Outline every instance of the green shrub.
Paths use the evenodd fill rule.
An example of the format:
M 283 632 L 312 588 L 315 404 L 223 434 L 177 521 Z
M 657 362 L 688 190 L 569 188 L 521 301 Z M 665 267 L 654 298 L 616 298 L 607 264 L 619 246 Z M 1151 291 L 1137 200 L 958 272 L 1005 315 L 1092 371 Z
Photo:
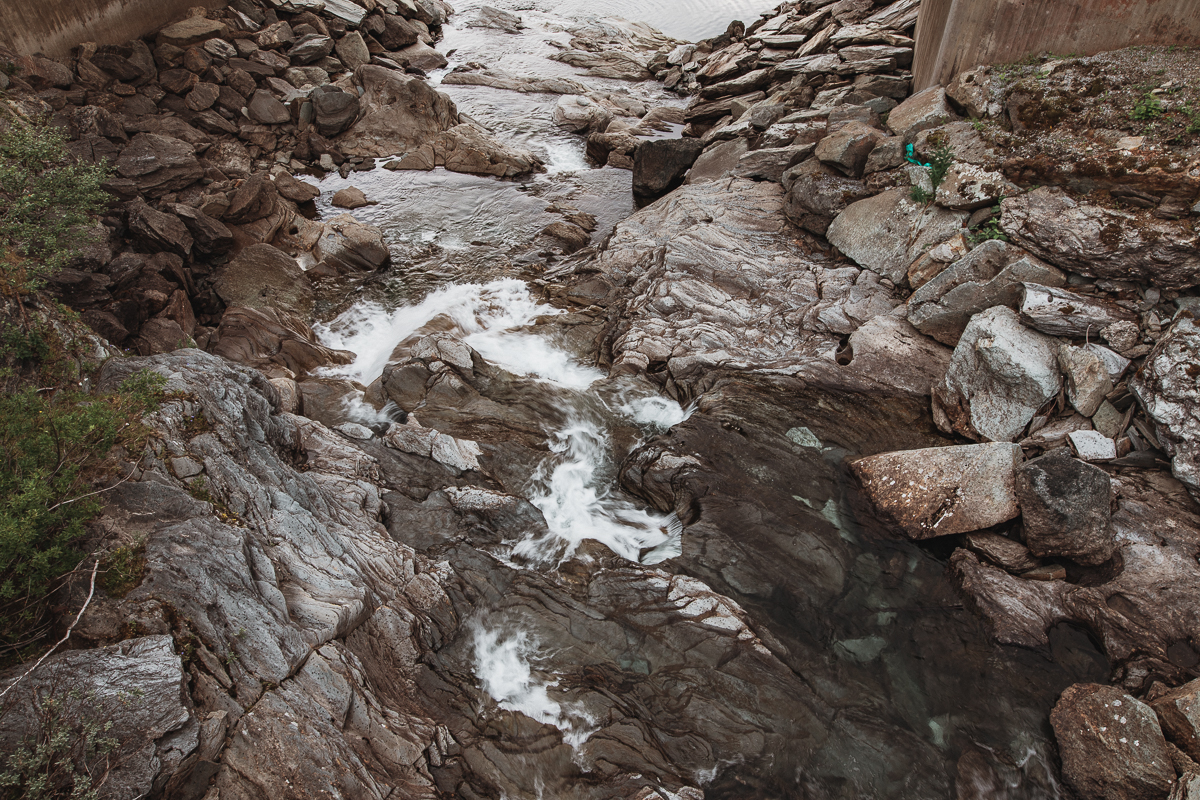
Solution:
M 84 229 L 107 204 L 108 196 L 100 187 L 109 172 L 105 167 L 80 163 L 67 151 L 64 131 L 46 122 L 30 122 L 12 118 L 0 121 L 0 276 L 9 292 L 23 294 L 36 289 L 45 276 L 66 263 L 86 239 Z
M 934 193 L 930 192 L 918 185 L 913 185 L 910 190 L 910 199 L 914 202 L 924 205 L 930 203 L 934 198 Z
M 58 696 L 48 695 L 36 699 L 37 728 L 10 753 L 0 757 L 0 791 L 3 797 L 19 800 L 97 800 L 109 773 L 116 764 L 121 743 L 114 734 L 112 721 L 101 720 L 103 714 L 94 694 L 71 689 Z
M 116 395 L 96 397 L 74 390 L 43 391 L 31 386 L 0 397 L 0 643 L 11 648 L 45 632 L 46 601 L 64 575 L 72 571 L 84 556 L 76 547 L 85 534 L 85 524 L 99 513 L 101 506 L 91 484 L 114 444 L 133 441 L 140 431 L 139 419 L 156 404 L 165 380 L 155 373 L 140 372 L 125 382 Z
M 936 149 L 931 157 L 929 170 L 931 182 L 935 191 L 943 182 L 948 171 L 953 162 L 953 153 L 951 149 L 945 145 Z
M 1162 104 L 1158 97 L 1151 93 L 1147 93 L 1137 101 L 1131 114 L 1131 118 L 1138 121 L 1144 121 L 1157 118 L 1163 114 L 1163 109 Z

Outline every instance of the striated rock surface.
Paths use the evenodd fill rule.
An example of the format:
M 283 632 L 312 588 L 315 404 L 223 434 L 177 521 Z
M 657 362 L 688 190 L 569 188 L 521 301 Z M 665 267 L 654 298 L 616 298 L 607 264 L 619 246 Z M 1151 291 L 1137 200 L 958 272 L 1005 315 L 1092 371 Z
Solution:
M 1184 312 L 1147 358 L 1144 367 L 1129 385 L 1153 423 L 1159 440 L 1172 460 L 1172 471 L 1195 495 L 1200 496 L 1200 417 L 1197 413 L 1197 404 L 1200 400 L 1200 388 L 1195 375 L 1200 369 L 1200 327 L 1190 313 Z

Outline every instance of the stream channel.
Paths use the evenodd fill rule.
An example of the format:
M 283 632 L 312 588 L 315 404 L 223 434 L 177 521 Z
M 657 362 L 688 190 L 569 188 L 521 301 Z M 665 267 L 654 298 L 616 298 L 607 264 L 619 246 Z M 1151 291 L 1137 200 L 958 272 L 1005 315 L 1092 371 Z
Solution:
M 946 549 L 917 547 L 894 536 L 867 511 L 844 467 L 849 458 L 889 442 L 929 442 L 931 431 L 901 436 L 885 408 L 814 396 L 763 401 L 719 392 L 681 405 L 644 378 L 612 378 L 533 324 L 562 313 L 516 275 L 529 275 L 538 231 L 560 218 L 547 207 L 562 206 L 596 216 L 595 246 L 634 210 L 630 172 L 586 163 L 583 137 L 559 130 L 550 119 L 557 97 L 469 86 L 443 86 L 462 112 L 546 161 L 547 172 L 511 181 L 455 173 L 370 171 L 319 180 L 321 216 L 341 214 L 328 203 L 334 192 L 355 185 L 377 204 L 356 210 L 353 216 L 382 228 L 396 265 L 383 286 L 355 289 L 318 332 L 323 344 L 356 353 L 355 362 L 325 372 L 368 386 L 415 335 L 433 332 L 454 335 L 507 373 L 543 384 L 559 410 L 546 432 L 546 458 L 529 473 L 523 495 L 544 517 L 545 525 L 469 554 L 503 573 L 477 599 L 461 636 L 438 653 L 448 674 L 457 669 L 502 712 L 517 712 L 562 732 L 557 748 L 521 747 L 519 722 L 507 722 L 516 739 L 488 757 L 506 775 L 508 797 L 594 797 L 593 779 L 638 757 L 613 753 L 638 748 L 615 720 L 636 720 L 659 739 L 645 746 L 645 775 L 674 775 L 670 797 L 684 784 L 702 789 L 705 797 L 977 797 L 1048 798 L 1061 796 L 1047 715 L 1058 693 L 1075 681 L 1108 679 L 1105 659 L 1080 631 L 1058 628 L 1046 653 L 996 646 L 955 594 L 945 575 Z M 455 65 L 477 61 L 522 75 L 570 77 L 600 91 L 628 91 L 651 105 L 683 105 L 659 86 L 593 78 L 549 59 L 548 40 L 567 41 L 567 26 L 608 14 L 643 21 L 686 41 L 719 34 L 735 17 L 749 23 L 771 5 L 763 0 L 657 0 L 534 0 L 495 4 L 521 16 L 526 26 L 518 35 L 464 25 L 475 5 L 458 6 L 437 47 Z M 655 437 L 704 454 L 716 467 L 713 497 L 701 524 L 686 528 L 673 513 L 655 510 L 622 491 L 617 480 L 622 458 Z M 717 657 L 705 672 L 703 645 L 657 628 L 640 604 L 657 591 L 714 631 L 726 627 L 761 650 L 751 668 Z M 590 561 L 588 542 L 599 542 L 618 557 L 588 589 L 595 601 L 585 614 L 564 606 L 551 615 L 538 610 L 521 593 L 571 581 L 573 560 Z M 779 516 L 787 523 L 764 552 L 739 519 L 777 497 L 802 509 Z M 782 468 L 756 431 L 769 431 L 776 417 L 816 408 L 809 424 L 783 428 L 796 455 Z M 713 419 L 731 406 L 745 410 L 744 451 L 728 454 Z M 403 414 L 356 404 L 358 420 L 379 430 Z M 713 567 L 714 559 L 740 559 L 743 571 Z M 439 554 L 453 563 L 462 546 Z

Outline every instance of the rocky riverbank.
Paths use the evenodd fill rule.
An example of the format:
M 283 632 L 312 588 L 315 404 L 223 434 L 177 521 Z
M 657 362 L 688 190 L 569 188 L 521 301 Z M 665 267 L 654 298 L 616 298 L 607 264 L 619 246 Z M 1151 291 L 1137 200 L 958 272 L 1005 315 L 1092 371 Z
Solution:
M 451 10 L 440 2 L 244 0 L 165 28 L 154 42 L 81 48 L 70 64 L 22 56 L 7 87 L 10 107 L 66 126 L 77 156 L 113 162 L 113 206 L 93 246 L 50 284 L 101 337 L 136 354 L 107 361 L 95 380 L 102 390 L 147 367 L 169 380 L 145 452 L 122 453 L 96 539 L 145 546 L 145 577 L 124 597 L 97 596 L 64 651 L 11 692 L 2 740 L 11 743 L 37 729 L 36 697 L 79 686 L 79 718 L 112 720 L 119 744 L 103 792 L 119 798 L 412 797 L 744 798 L 767 796 L 1186 798 L 1200 795 L 1196 717 L 1200 580 L 1195 428 L 1200 155 L 1191 119 L 1197 54 L 1141 50 L 971 70 L 949 86 L 909 93 L 917 1 L 803 0 L 695 45 L 628 23 L 580 24 L 554 58 L 580 71 L 577 79 L 512 75 L 479 63 L 455 66 L 442 83 L 560 95 L 553 121 L 585 138 L 594 162 L 628 170 L 644 207 L 593 243 L 594 219 L 566 208 L 524 267 L 544 305 L 508 286 L 471 288 L 466 312 L 439 305 L 387 344 L 377 371 L 327 375 L 359 362 L 312 332 L 350 286 L 404 270 L 377 229 L 348 215 L 318 220 L 304 172 L 439 168 L 511 178 L 540 168 L 536 155 L 496 139 L 422 76 L 448 64 L 433 46 Z M 617 490 L 682 538 L 665 561 L 583 540 L 542 554 L 554 514 L 529 488 L 563 446 L 551 434 L 580 426 L 579 389 L 608 407 L 658 391 L 687 408 L 656 429 L 630 418 L 611 422 Z M 527 304 L 510 334 L 547 343 L 526 372 L 503 357 L 529 340 L 477 338 L 502 304 Z M 691 98 L 682 110 L 586 83 L 588 75 L 634 83 L 655 77 Z M 470 19 L 502 35 L 523 25 L 519 13 L 482 8 Z M 573 361 L 605 372 L 551 376 L 544 362 Z M 81 607 L 87 586 L 72 586 L 63 607 Z

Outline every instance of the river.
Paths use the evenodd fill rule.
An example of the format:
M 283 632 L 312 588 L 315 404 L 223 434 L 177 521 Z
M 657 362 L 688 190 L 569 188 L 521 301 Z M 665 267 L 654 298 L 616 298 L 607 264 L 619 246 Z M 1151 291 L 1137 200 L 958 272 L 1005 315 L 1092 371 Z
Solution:
M 610 377 L 578 352 L 539 332 L 538 320 L 563 314 L 527 282 L 541 267 L 533 240 L 563 206 L 596 216 L 595 245 L 634 211 L 629 171 L 587 165 L 582 137 L 555 129 L 550 117 L 558 96 L 517 93 L 482 87 L 444 86 L 459 108 L 505 140 L 533 150 L 547 163 L 547 172 L 511 181 L 445 172 L 360 172 L 320 180 L 322 217 L 340 213 L 328 204 L 332 193 L 353 184 L 378 204 L 354 211 L 355 217 L 383 228 L 396 265 L 386 284 L 358 288 L 338 316 L 317 327 L 322 343 L 356 353 L 354 363 L 325 372 L 367 386 L 423 333 L 450 334 L 511 375 L 544 384 L 558 405 L 560 423 L 545 425 L 545 457 L 529 474 L 521 493 L 543 515 L 545 525 L 482 549 L 506 574 L 495 585 L 570 582 L 575 561 L 590 562 L 586 541 L 601 543 L 625 564 L 614 572 L 640 587 L 632 597 L 661 589 L 716 627 L 750 625 L 744 637 L 787 666 L 758 689 L 742 674 L 736 691 L 706 677 L 690 679 L 688 693 L 711 692 L 745 745 L 712 746 L 683 760 L 694 766 L 688 778 L 711 798 L 772 796 L 925 798 L 954 787 L 972 757 L 988 759 L 1003 782 L 989 797 L 1051 798 L 1060 796 L 1047 715 L 1057 693 L 1074 681 L 1107 679 L 1107 665 L 1085 635 L 1068 628 L 1057 629 L 1045 653 L 996 647 L 976 619 L 960 605 L 945 577 L 945 552 L 899 540 L 870 518 L 847 475 L 845 461 L 857 454 L 816 422 L 788 429 L 788 438 L 805 448 L 788 494 L 807 508 L 786 548 L 828 548 L 839 578 L 832 590 L 805 585 L 808 554 L 780 566 L 800 588 L 744 589 L 732 605 L 683 572 L 715 580 L 696 565 L 705 532 L 630 496 L 616 482 L 622 459 L 645 442 L 699 437 L 705 423 L 703 401 L 682 406 L 644 379 Z M 617 707 L 628 717 L 680 714 L 719 741 L 712 711 L 665 711 L 634 689 L 598 689 L 577 680 L 582 667 L 657 681 L 655 692 L 672 697 L 669 648 L 626 616 L 619 589 L 610 587 L 587 613 L 555 621 L 512 597 L 479 598 L 463 635 L 442 650 L 446 664 L 459 665 L 499 709 L 559 728 L 570 760 L 523 756 L 527 780 L 512 779 L 520 796 L 573 796 L 591 775 L 602 775 Z M 533 0 L 496 6 L 521 15 L 527 27 L 519 35 L 461 25 L 475 5 L 459 6 L 438 47 L 454 65 L 479 61 L 518 74 L 563 75 L 603 90 L 624 89 L 654 105 L 683 103 L 654 84 L 634 85 L 586 77 L 546 57 L 568 27 L 589 16 L 615 15 L 645 21 L 674 37 L 691 40 L 720 33 L 734 17 L 749 23 L 771 6 L 764 2 Z M 352 411 L 379 431 L 403 415 L 356 402 Z M 589 629 L 602 623 L 624 630 L 619 648 Z M 829 398 L 835 420 L 843 401 Z M 735 593 L 733 578 L 719 590 Z

